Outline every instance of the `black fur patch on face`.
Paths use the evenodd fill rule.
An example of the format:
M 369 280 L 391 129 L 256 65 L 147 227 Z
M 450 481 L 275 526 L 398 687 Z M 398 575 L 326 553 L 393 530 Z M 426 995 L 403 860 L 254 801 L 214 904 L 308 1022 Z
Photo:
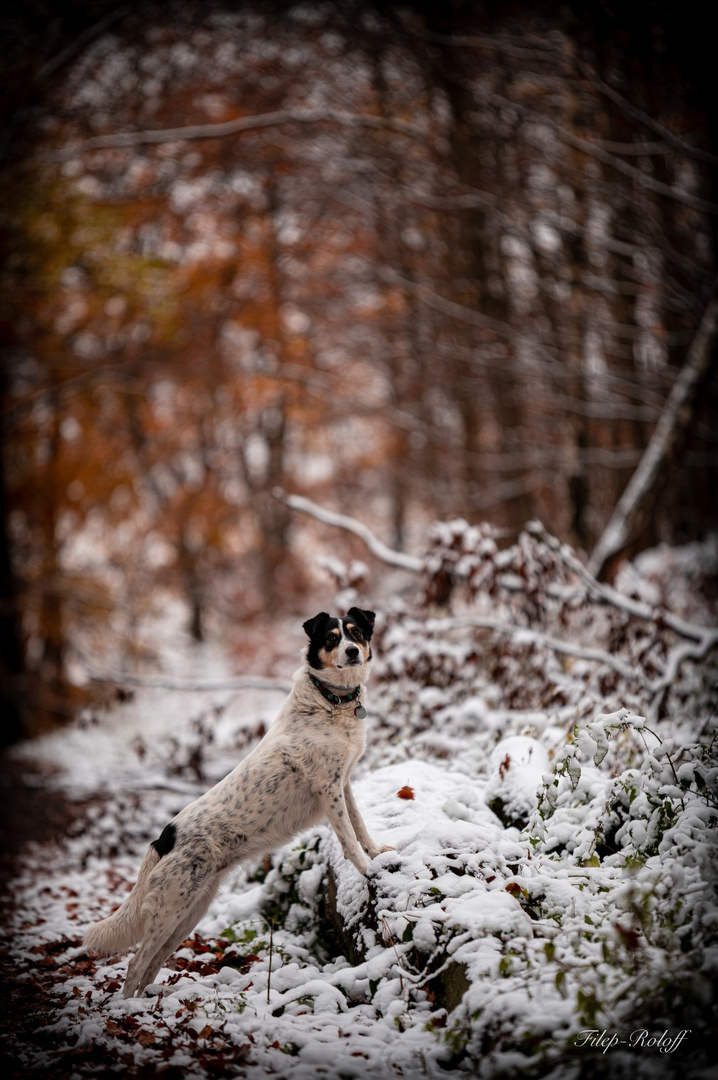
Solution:
M 360 648 L 365 647 L 364 655 L 366 660 L 371 660 L 373 655 L 370 643 L 371 632 L 367 633 L 354 621 L 351 618 L 347 617 L 342 620 L 345 636 L 351 641 L 356 643 Z
M 349 624 L 354 623 L 362 634 L 365 641 L 370 641 L 373 634 L 375 619 L 375 612 L 368 610 L 360 609 L 356 607 L 351 607 L 347 613 L 347 617 L 343 621 L 345 627 Z
M 155 848 L 161 858 L 170 852 L 174 848 L 176 840 L 176 827 L 173 823 L 169 823 L 163 830 L 159 838 L 152 842 L 151 846 Z
M 307 652 L 307 659 L 310 666 L 320 671 L 325 666 L 320 654 L 320 650 L 329 650 L 338 642 L 340 633 L 339 628 L 339 619 L 331 617 L 325 612 L 321 612 L 312 619 L 304 623 L 303 627 L 310 640 Z

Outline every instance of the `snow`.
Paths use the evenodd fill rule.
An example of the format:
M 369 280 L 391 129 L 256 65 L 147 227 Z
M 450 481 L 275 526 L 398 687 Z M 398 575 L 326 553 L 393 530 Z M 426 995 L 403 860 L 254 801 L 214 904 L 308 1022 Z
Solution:
M 311 828 L 261 865 L 241 866 L 227 881 L 193 936 L 174 954 L 143 998 L 125 1001 L 120 994 L 127 956 L 89 963 L 79 941 L 86 925 L 110 911 L 133 882 L 143 850 L 173 814 L 232 767 L 278 711 L 284 696 L 279 690 L 183 690 L 141 685 L 131 698 L 16 752 L 55 769 L 52 782 L 79 800 L 91 798 L 80 825 L 59 843 L 30 850 L 16 886 L 15 950 L 28 963 L 40 942 L 58 948 L 60 1013 L 54 1027 L 58 1048 L 100 1046 L 146 1068 L 175 1066 L 190 1078 L 216 1075 L 217 1059 L 236 1063 L 227 1075 L 305 1078 L 444 1076 L 447 1069 L 469 1076 L 535 1075 L 572 1079 L 595 1050 L 577 1043 L 585 1030 L 617 1032 L 624 1041 L 609 1050 L 617 1075 L 668 1076 L 677 1062 L 630 1035 L 645 1028 L 651 1037 L 693 1029 L 676 1054 L 686 1078 L 708 1067 L 700 1051 L 718 958 L 718 847 L 714 719 L 704 687 L 716 678 L 709 658 L 695 662 L 701 678 L 678 669 L 661 718 L 646 721 L 651 690 L 641 664 L 668 664 L 672 641 L 646 642 L 643 619 L 616 608 L 623 635 L 611 654 L 621 666 L 605 664 L 614 616 L 569 571 L 557 545 L 526 536 L 501 554 L 481 531 L 456 524 L 437 529 L 423 574 L 439 573 L 448 560 L 463 561 L 451 619 L 429 618 L 421 603 L 393 600 L 378 614 L 367 751 L 354 780 L 357 801 L 373 838 L 394 848 L 372 860 L 366 879 L 346 860 L 329 826 Z M 180 645 L 165 661 L 164 680 L 207 685 L 231 678 L 230 664 L 217 647 Z M 659 589 L 666 573 L 676 594 L 678 557 L 643 559 Z M 492 616 L 515 634 L 472 625 L 490 594 Z M 578 649 L 592 647 L 594 660 L 557 653 L 550 643 L 558 637 Z M 28 1047 L 21 1053 L 28 1070 L 48 1064 L 46 1052 Z M 686 619 L 695 609 L 687 584 L 680 605 Z M 522 589 L 497 585 L 518 574 Z M 200 767 L 188 764 L 201 744 Z
M 492 752 L 489 764 L 489 778 L 485 788 L 484 797 L 490 806 L 500 799 L 503 813 L 509 820 L 527 821 L 536 807 L 538 800 L 538 792 L 542 785 L 544 776 L 551 770 L 547 751 L 537 739 L 522 735 L 516 735 L 500 741 Z

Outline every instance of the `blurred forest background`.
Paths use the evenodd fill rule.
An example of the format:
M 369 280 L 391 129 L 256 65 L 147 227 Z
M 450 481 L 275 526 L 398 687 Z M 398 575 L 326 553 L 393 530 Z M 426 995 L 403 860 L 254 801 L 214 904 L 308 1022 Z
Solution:
M 480 3 L 476 0 L 323 2 L 30 3 L 2 15 L 4 96 L 2 124 L 2 480 L 0 484 L 0 623 L 3 742 L 71 716 L 88 697 L 88 670 L 126 670 L 151 653 L 146 630 L 171 600 L 181 599 L 192 635 L 232 643 L 239 630 L 302 612 L 327 590 L 313 562 L 320 536 L 346 563 L 363 555 L 358 541 L 295 515 L 276 492 L 298 493 L 360 520 L 399 551 L 420 552 L 431 521 L 459 517 L 496 526 L 509 543 L 530 518 L 588 554 L 594 550 L 659 421 L 716 292 L 716 78 L 708 31 L 691 3 Z M 716 373 L 709 340 L 698 357 L 694 392 L 671 417 L 669 451 L 637 505 L 625 543 L 596 566 L 608 578 L 616 560 L 657 542 L 681 544 L 716 528 Z

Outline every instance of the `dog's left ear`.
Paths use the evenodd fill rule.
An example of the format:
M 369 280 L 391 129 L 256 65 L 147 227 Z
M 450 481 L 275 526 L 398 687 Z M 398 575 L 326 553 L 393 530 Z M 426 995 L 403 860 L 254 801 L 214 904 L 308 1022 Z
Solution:
M 367 640 L 370 640 L 373 634 L 375 619 L 375 612 L 352 607 L 347 613 L 348 617 L 352 618 L 358 625 L 364 634 Z

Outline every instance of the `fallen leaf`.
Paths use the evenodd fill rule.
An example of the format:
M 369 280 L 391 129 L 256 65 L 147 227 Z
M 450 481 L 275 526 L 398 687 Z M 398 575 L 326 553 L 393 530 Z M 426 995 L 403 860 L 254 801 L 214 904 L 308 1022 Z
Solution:
M 405 784 L 397 793 L 397 797 L 408 800 L 414 800 L 414 793 L 413 789 L 409 786 Z

